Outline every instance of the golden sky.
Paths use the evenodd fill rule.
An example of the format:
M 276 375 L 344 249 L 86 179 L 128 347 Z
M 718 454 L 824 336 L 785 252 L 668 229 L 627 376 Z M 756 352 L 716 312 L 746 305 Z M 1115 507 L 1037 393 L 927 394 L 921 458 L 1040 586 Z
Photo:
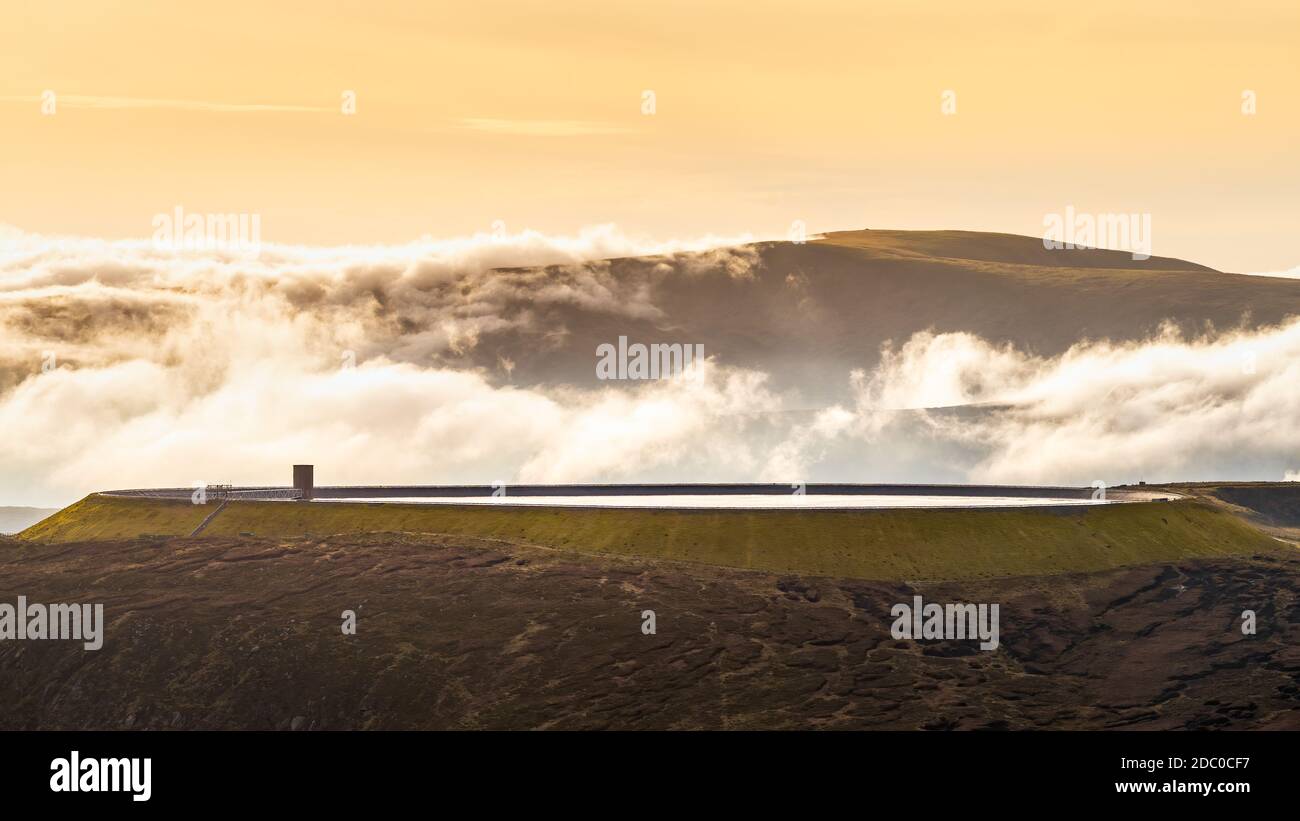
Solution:
M 258 213 L 264 242 L 369 243 L 490 231 L 494 221 L 561 234 L 612 221 L 631 234 L 663 239 L 707 234 L 783 236 L 794 219 L 815 231 L 851 228 L 960 228 L 1042 235 L 1045 213 L 1151 213 L 1154 254 L 1185 257 L 1226 270 L 1267 271 L 1300 266 L 1300 7 L 1295 0 L 1060 4 L 998 0 L 978 3 L 859 0 L 622 3 L 563 0 L 458 3 L 322 2 L 6 2 L 0 32 L 0 221 L 29 231 L 111 237 L 150 236 L 152 216 L 181 204 L 189 212 Z M 941 113 L 943 92 L 955 92 L 956 114 Z M 1245 90 L 1256 93 L 1256 114 L 1241 113 Z M 356 114 L 341 113 L 344 91 L 355 92 Z M 55 114 L 42 114 L 42 92 L 54 91 Z M 655 92 L 655 113 L 641 113 L 646 90 Z

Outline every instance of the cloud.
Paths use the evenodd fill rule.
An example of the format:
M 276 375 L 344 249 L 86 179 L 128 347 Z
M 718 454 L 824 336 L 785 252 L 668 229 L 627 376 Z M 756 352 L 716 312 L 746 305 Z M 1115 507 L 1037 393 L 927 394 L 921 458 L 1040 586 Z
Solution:
M 1170 326 L 1148 340 L 1128 344 L 1082 343 L 1056 358 L 1040 358 L 966 334 L 917 334 L 899 349 L 888 351 L 877 371 L 856 375 L 853 438 L 883 445 L 904 433 L 964 462 L 964 474 L 974 482 L 1087 485 L 1097 478 L 1112 484 L 1140 479 L 1175 480 L 1281 477 L 1300 451 L 1300 323 L 1299 319 L 1271 328 L 1186 339 Z M 960 406 L 940 411 L 935 406 Z
M 459 127 L 468 130 L 506 135 L 537 137 L 565 137 L 603 135 L 627 133 L 633 130 L 626 127 L 604 122 L 577 120 L 525 120 L 482 118 L 462 118 L 456 122 Z
M 652 242 L 627 238 L 611 226 L 598 226 L 565 238 L 530 232 L 441 240 L 426 238 L 406 245 L 323 248 L 270 245 L 254 260 L 209 253 L 154 249 L 148 242 L 46 237 L 10 231 L 0 254 L 0 425 L 0 493 L 6 499 L 64 501 L 93 489 L 135 484 L 273 480 L 294 459 L 314 458 L 339 481 L 458 481 L 619 477 L 683 460 L 708 470 L 692 439 L 747 424 L 718 417 L 734 409 L 773 407 L 760 375 L 723 372 L 706 361 L 695 379 L 583 391 L 557 386 L 528 390 L 494 384 L 463 355 L 499 334 L 515 334 L 548 345 L 556 330 L 546 311 L 558 305 L 616 321 L 663 317 L 652 288 L 661 264 L 683 276 L 738 276 L 756 259 L 751 249 L 719 248 L 728 239 Z M 606 258 L 648 255 L 642 277 L 619 276 Z
M 329 107 L 271 103 L 234 103 L 192 100 L 95 95 L 56 94 L 55 100 L 58 107 L 92 109 L 155 109 L 193 111 L 216 113 L 252 113 L 269 112 L 292 113 L 338 113 L 338 106 Z M 0 96 L 0 102 L 40 104 L 43 100 L 41 96 Z
M 1251 276 L 1258 276 L 1282 278 L 1300 278 L 1300 265 L 1288 270 L 1272 272 L 1252 272 L 1245 274 Z
M 216 253 L 160 250 L 143 240 L 104 241 L 10 233 L 0 247 L 0 322 L 13 336 L 0 355 L 0 390 L 30 369 L 41 351 L 55 349 L 62 360 L 76 366 L 109 364 L 142 355 L 181 356 L 192 339 L 211 336 L 210 315 L 239 315 L 251 322 L 289 323 L 311 337 L 319 357 L 337 357 L 337 351 L 352 350 L 361 360 L 375 356 L 422 364 L 454 362 L 494 335 L 516 334 L 545 346 L 559 329 L 553 315 L 563 310 L 631 319 L 658 319 L 663 316 L 652 295 L 656 277 L 721 270 L 730 276 L 743 276 L 758 258 L 751 247 L 728 247 L 748 237 L 659 242 L 631 239 L 607 225 L 588 228 L 571 237 L 552 237 L 533 231 L 442 240 L 426 238 L 405 245 L 316 247 L 267 244 L 255 260 Z M 640 276 L 614 272 L 609 257 L 651 257 Z
M 352 368 L 322 367 L 295 330 L 247 323 L 230 337 L 232 344 L 172 365 L 138 359 L 101 367 L 58 370 L 24 382 L 0 400 L 0 425 L 8 432 L 0 447 L 6 493 L 18 494 L 32 483 L 51 493 L 126 486 L 185 485 L 198 481 L 260 484 L 280 478 L 294 461 L 315 461 L 323 479 L 339 483 L 393 482 L 604 481 L 624 479 L 662 468 L 698 475 L 732 464 L 734 475 L 745 475 L 752 466 L 745 439 L 746 421 L 726 415 L 729 410 L 775 407 L 776 399 L 765 391 L 761 374 L 725 372 L 706 362 L 693 373 L 676 379 L 601 390 L 532 390 L 490 385 L 481 374 L 374 359 Z
M 283 480 L 288 464 L 314 462 L 322 483 L 689 481 L 937 481 L 1044 484 L 1295 477 L 1300 447 L 1300 319 L 1271 328 L 1185 337 L 1170 326 L 1140 343 L 1082 342 L 1058 357 L 1042 357 L 966 333 L 920 333 L 886 346 L 875 368 L 825 376 L 841 384 L 840 402 L 806 411 L 798 396 L 777 392 L 761 367 L 742 369 L 708 358 L 682 378 L 655 382 L 509 385 L 514 361 L 492 343 L 509 335 L 521 355 L 540 346 L 568 344 L 556 317 L 579 316 L 608 328 L 643 319 L 670 328 L 674 318 L 656 296 L 661 277 L 747 278 L 762 261 L 753 247 L 732 247 L 728 238 L 650 243 L 603 225 L 566 238 L 526 232 L 380 246 L 311 247 L 268 244 L 256 260 L 154 248 L 145 240 L 106 241 L 4 232 L 0 262 L 0 501 L 11 504 L 65 503 L 95 489 L 219 482 L 258 484 Z

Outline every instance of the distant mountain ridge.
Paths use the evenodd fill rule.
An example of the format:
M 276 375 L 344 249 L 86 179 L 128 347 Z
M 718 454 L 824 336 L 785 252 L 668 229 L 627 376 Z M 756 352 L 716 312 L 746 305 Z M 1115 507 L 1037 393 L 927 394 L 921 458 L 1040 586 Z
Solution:
M 15 534 L 39 522 L 58 511 L 58 509 L 53 509 L 7 506 L 9 507 L 0 507 L 0 534 Z
M 852 369 L 874 367 L 883 342 L 902 343 L 919 331 L 965 332 L 1040 355 L 1056 355 L 1083 339 L 1125 341 L 1147 338 L 1168 321 L 1189 333 L 1271 325 L 1300 314 L 1300 281 L 1223 273 L 1191 262 L 1161 257 L 1135 261 L 1128 252 L 1104 250 L 1048 250 L 1041 238 L 979 232 L 866 230 L 829 233 L 805 243 L 761 242 L 744 248 L 750 260 L 742 273 L 725 264 L 700 267 L 661 257 L 610 259 L 610 273 L 643 288 L 660 317 L 640 318 L 602 312 L 570 303 L 516 306 L 536 313 L 536 327 L 551 329 L 546 341 L 515 329 L 482 336 L 471 349 L 445 357 L 445 365 L 481 367 L 496 379 L 526 385 L 564 383 L 595 388 L 596 349 L 625 335 L 632 342 L 682 342 L 703 345 L 705 354 L 722 364 L 766 371 L 777 388 L 797 388 L 814 401 L 840 391 Z M 508 380 L 499 363 L 510 362 Z

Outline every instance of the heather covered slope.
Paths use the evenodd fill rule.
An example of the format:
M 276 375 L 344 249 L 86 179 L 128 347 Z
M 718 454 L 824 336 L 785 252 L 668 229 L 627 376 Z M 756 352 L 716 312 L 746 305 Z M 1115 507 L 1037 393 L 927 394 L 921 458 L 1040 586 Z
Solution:
M 197 539 L 184 536 L 217 508 L 176 501 L 92 495 L 12 539 L 0 537 L 0 587 L 42 602 L 102 602 L 105 610 L 104 648 L 93 652 L 59 641 L 0 643 L 0 729 L 1210 729 L 1300 729 L 1300 640 L 1293 615 L 1300 600 L 1300 555 L 1211 498 L 1066 509 L 807 511 L 675 511 L 273 502 L 227 502 Z M 994 602 L 999 604 L 999 647 L 989 653 L 964 640 L 898 641 L 890 635 L 891 607 L 919 595 L 927 602 Z M 340 630 L 344 610 L 357 614 L 355 636 Z M 1255 634 L 1240 631 L 1245 609 L 1256 613 Z M 645 611 L 655 611 L 656 632 L 641 632 Z
M 1296 619 L 1300 562 L 1293 558 L 1185 560 L 1088 574 L 942 583 L 878 582 L 785 575 L 634 558 L 586 556 L 464 537 L 391 534 L 274 538 L 141 539 L 69 544 L 4 543 L 0 589 L 25 591 L 32 601 L 103 602 L 106 624 L 103 649 L 90 652 L 64 641 L 0 641 L 0 729 L 662 729 L 666 728 L 1003 729 L 1300 729 L 1300 636 Z M 890 636 L 890 607 L 918 595 L 930 602 L 1000 602 L 1000 647 L 984 653 L 971 641 L 898 641 Z M 1242 610 L 1257 612 L 1257 633 L 1241 634 Z M 356 635 L 342 634 L 342 611 L 357 613 Z M 641 632 L 646 609 L 656 612 L 656 633 Z

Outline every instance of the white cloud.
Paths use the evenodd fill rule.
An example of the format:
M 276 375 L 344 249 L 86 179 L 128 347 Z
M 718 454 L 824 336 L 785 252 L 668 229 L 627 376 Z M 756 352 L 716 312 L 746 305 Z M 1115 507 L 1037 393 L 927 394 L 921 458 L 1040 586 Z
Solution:
M 273 103 L 235 103 L 192 100 L 96 95 L 60 94 L 55 97 L 58 107 L 90 109 L 159 109 L 193 111 L 216 113 L 249 113 L 270 112 L 293 113 L 336 113 L 340 108 Z M 40 104 L 43 99 L 39 96 L 0 96 L 0 102 Z
M 885 443 L 906 429 L 952 454 L 966 457 L 965 476 L 976 482 L 1087 485 L 1096 478 L 1115 483 L 1143 477 L 1164 480 L 1276 477 L 1300 451 L 1300 318 L 1279 327 L 1186 340 L 1170 328 L 1143 343 L 1082 343 L 1056 358 L 1037 358 L 964 334 L 919 334 L 885 358 L 876 372 L 858 377 L 855 436 L 866 441 Z M 985 408 L 958 413 L 925 410 L 900 415 L 885 409 L 982 404 Z
M 1246 275 L 1253 276 L 1258 276 L 1284 278 L 1300 278 L 1300 265 L 1288 270 L 1272 272 L 1251 272 Z
M 1300 443 L 1300 323 L 1188 340 L 1169 328 L 1142 343 L 1083 343 L 1056 357 L 1039 357 L 962 333 L 922 333 L 887 348 L 875 370 L 826 376 L 843 380 L 842 402 L 820 411 L 799 412 L 799 397 L 776 394 L 761 371 L 731 368 L 710 358 L 688 378 L 663 382 L 512 388 L 456 357 L 510 333 L 524 340 L 518 351 L 553 341 L 545 311 L 557 305 L 603 320 L 673 322 L 655 299 L 654 276 L 747 277 L 760 260 L 752 248 L 730 248 L 726 238 L 658 243 L 632 240 L 606 225 L 563 238 L 528 232 L 384 246 L 309 247 L 269 245 L 257 260 L 154 250 L 148 242 L 41 237 L 10 231 L 0 261 L 0 503 L 64 503 L 96 488 L 281 481 L 292 462 L 314 461 L 320 481 L 339 484 L 522 481 L 960 481 L 1089 485 L 1104 482 L 1295 477 Z M 605 258 L 648 255 L 647 277 L 622 278 Z M 42 373 L 45 353 L 54 354 L 58 368 Z M 356 353 L 356 368 L 342 367 L 347 350 Z
M 457 121 L 459 126 L 464 129 L 496 134 L 537 137 L 561 137 L 602 135 L 626 133 L 632 129 L 610 123 L 595 121 L 571 120 L 526 120 L 479 118 L 463 118 Z
M 269 246 L 257 260 L 231 259 L 208 253 L 154 250 L 147 242 L 17 236 L 0 254 L 0 324 L 6 343 L 0 354 L 0 499 L 63 501 L 96 488 L 217 481 L 273 482 L 293 460 L 314 459 L 334 481 L 476 481 L 618 477 L 680 461 L 705 471 L 704 450 L 689 444 L 744 425 L 718 416 L 739 407 L 772 407 L 760 375 L 721 371 L 706 361 L 695 379 L 583 391 L 558 387 L 530 390 L 495 385 L 456 356 L 506 330 L 543 340 L 551 330 L 536 318 L 548 304 L 616 318 L 660 318 L 645 282 L 623 281 L 602 258 L 656 254 L 669 266 L 714 264 L 731 276 L 755 260 L 752 251 L 718 249 L 719 238 L 659 243 L 631 240 L 607 225 L 569 237 L 549 237 L 535 232 L 445 240 L 424 239 L 407 245 L 324 248 Z M 342 368 L 351 350 L 359 366 Z M 57 367 L 43 374 L 47 352 Z

